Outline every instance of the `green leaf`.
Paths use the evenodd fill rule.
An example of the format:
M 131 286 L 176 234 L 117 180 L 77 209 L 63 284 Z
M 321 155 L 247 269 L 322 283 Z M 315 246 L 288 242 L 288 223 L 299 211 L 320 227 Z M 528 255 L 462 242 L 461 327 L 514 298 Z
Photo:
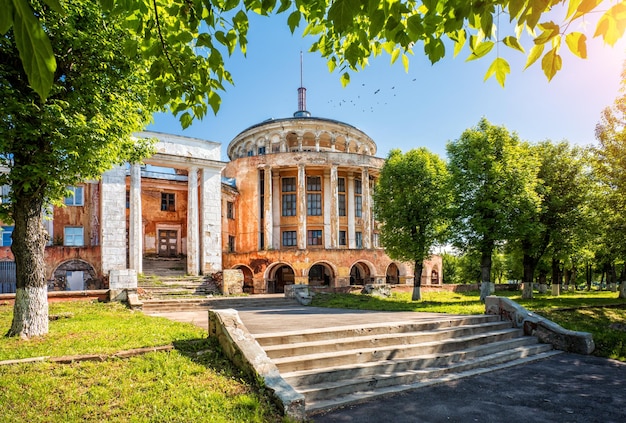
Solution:
M 466 41 L 466 31 L 464 30 L 459 30 L 458 32 L 457 30 L 457 35 L 455 40 L 454 51 L 454 57 L 456 57 L 460 52 L 464 46 Z
M 585 35 L 579 32 L 574 32 L 566 35 L 566 43 L 573 54 L 583 59 L 587 57 L 586 39 Z
M 59 0 L 43 0 L 46 5 L 47 5 L 53 10 L 58 13 L 62 15 L 64 14 L 64 10 Z
M 208 95 L 208 100 L 211 107 L 215 115 L 218 112 L 221 104 L 221 97 L 214 91 L 210 91 Z
M 484 80 L 485 81 L 491 77 L 491 76 L 495 75 L 496 79 L 504 89 L 504 85 L 506 77 L 510 72 L 510 67 L 508 63 L 505 59 L 498 57 L 492 63 L 486 73 Z
M 360 0 L 336 0 L 328 10 L 328 19 L 333 25 L 335 31 L 341 34 L 353 23 L 356 12 L 360 10 Z
M 279 8 L 276 13 L 282 13 L 289 9 L 290 8 L 292 4 L 291 0 L 281 0 L 281 3 Z
M 622 2 L 615 5 L 611 8 L 602 16 L 598 22 L 594 36 L 594 37 L 601 36 L 606 43 L 612 46 L 623 36 L 626 28 L 626 5 Z
M 383 27 L 385 22 L 385 15 L 384 11 L 380 9 L 376 9 L 375 11 L 370 14 L 370 29 L 369 27 L 370 37 L 372 38 L 376 37 L 377 34 L 379 34 Z M 410 18 L 407 20 L 409 21 L 412 19 Z M 409 24 L 407 21 L 407 27 Z
M 512 22 L 521 12 L 523 7 L 526 3 L 526 1 L 524 0 L 510 0 L 509 3 L 509 10 L 510 22 Z
M 494 45 L 494 42 L 490 41 L 483 41 L 474 48 L 472 52 L 468 58 L 467 57 L 466 61 L 471 61 L 483 57 L 491 51 Z
M 582 1 L 576 10 L 576 12 L 573 17 L 572 19 L 576 19 L 588 13 L 596 8 L 603 0 L 582 0 Z
M 182 114 L 179 119 L 182 127 L 184 129 L 190 126 L 193 121 L 193 116 L 188 112 L 186 112 Z
M 539 44 L 532 47 L 528 56 L 528 58 L 525 66 L 524 69 L 528 68 L 530 66 L 537 61 L 539 57 L 541 57 L 542 54 L 544 50 L 544 44 Z
M 400 54 L 400 50 L 399 48 L 395 48 L 391 55 L 391 64 L 395 63 L 395 62 L 398 58 Z
M 50 42 L 40 23 L 35 17 L 26 0 L 14 0 L 15 11 L 13 19 L 13 24 L 15 40 L 24 69 L 28 77 L 29 84 L 40 97 L 44 101 L 47 97 L 52 86 L 54 73 L 56 69 L 56 63 Z
M 344 88 L 349 84 L 350 80 L 350 76 L 348 72 L 346 72 L 341 75 L 340 80 L 341 83 Z
M 555 24 L 554 22 L 550 21 L 551 22 L 546 22 L 538 25 L 539 28 L 542 29 L 542 33 L 534 39 L 534 44 L 545 44 L 556 36 L 560 34 L 560 29 L 559 25 Z
M 549 81 L 553 78 L 556 73 L 561 69 L 562 64 L 562 60 L 558 53 L 557 47 L 555 47 L 545 54 L 542 60 L 542 68 L 545 74 Z
M 14 12 L 12 0 L 0 0 L 0 8 L 3 12 L 0 15 L 0 34 L 4 34 L 12 27 L 13 23 L 13 12 Z
M 508 47 L 515 49 L 523 53 L 525 53 L 524 49 L 519 42 L 519 40 L 515 37 L 511 36 L 508 36 L 503 39 L 503 43 Z
M 402 62 L 405 72 L 407 72 L 408 74 L 409 68 L 409 59 L 407 55 L 406 54 L 402 54 Z
M 582 1 L 583 0 L 569 0 L 568 5 L 568 9 L 566 17 L 566 19 L 570 18 L 576 11 L 580 5 Z
M 288 25 L 292 34 L 293 34 L 295 30 L 298 26 L 301 18 L 301 14 L 300 12 L 296 10 L 289 15 L 288 20 Z

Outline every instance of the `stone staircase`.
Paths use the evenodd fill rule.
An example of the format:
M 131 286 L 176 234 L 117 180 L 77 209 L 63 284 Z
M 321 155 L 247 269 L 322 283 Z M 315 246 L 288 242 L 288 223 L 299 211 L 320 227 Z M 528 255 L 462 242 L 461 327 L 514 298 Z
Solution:
M 242 296 L 225 296 L 186 298 L 173 298 L 147 299 L 143 300 L 143 312 L 147 314 L 184 311 L 196 311 L 204 309 L 224 309 L 231 308 L 236 309 L 261 308 L 271 308 L 293 306 L 298 303 L 293 299 L 285 298 L 283 294 L 268 294 L 264 295 Z
M 156 298 L 160 299 L 169 298 L 194 297 L 219 294 L 219 289 L 211 279 L 207 279 L 203 276 L 169 276 L 145 275 L 145 274 L 138 279 L 138 285 L 140 296 L 144 299 L 152 299 Z
M 535 337 L 523 336 L 522 330 L 513 328 L 510 322 L 501 321 L 499 316 L 443 316 L 437 319 L 421 322 L 383 323 L 254 335 L 257 341 L 277 367 L 282 377 L 298 392 L 304 395 L 307 415 L 369 398 L 467 376 L 546 357 L 559 353 L 548 344 L 540 344 Z

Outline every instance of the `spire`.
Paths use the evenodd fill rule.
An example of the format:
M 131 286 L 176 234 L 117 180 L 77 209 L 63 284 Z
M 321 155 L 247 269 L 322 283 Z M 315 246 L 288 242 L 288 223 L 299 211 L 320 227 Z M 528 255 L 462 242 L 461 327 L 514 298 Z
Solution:
M 312 115 L 306 109 L 306 89 L 303 85 L 303 54 L 301 50 L 300 55 L 300 86 L 298 89 L 298 111 L 294 113 L 294 117 L 309 117 Z

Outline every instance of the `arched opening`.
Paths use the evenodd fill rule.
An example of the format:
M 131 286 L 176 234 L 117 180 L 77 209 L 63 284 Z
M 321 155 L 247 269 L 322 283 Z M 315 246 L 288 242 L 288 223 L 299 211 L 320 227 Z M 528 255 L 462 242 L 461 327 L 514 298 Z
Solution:
M 439 284 L 439 275 L 437 270 L 435 269 L 434 268 L 431 272 L 431 284 Z
M 388 267 L 387 269 L 386 276 L 386 283 L 389 284 L 399 284 L 400 280 L 400 272 L 398 267 L 395 263 L 391 263 Z
M 308 273 L 309 281 L 309 285 L 314 286 L 332 286 L 334 281 L 334 275 L 332 269 L 328 265 L 319 263 L 314 265 L 310 268 Z
M 295 280 L 295 274 L 292 268 L 288 265 L 279 265 L 273 272 L 273 277 L 267 281 L 267 293 L 284 293 L 284 289 L 285 285 L 289 285 L 294 284 Z
M 48 291 L 78 291 L 99 289 L 103 289 L 102 282 L 96 275 L 94 268 L 88 262 L 77 259 L 72 259 L 62 263 L 53 271 L 52 279 L 48 284 Z
M 233 269 L 237 269 L 242 271 L 244 277 L 243 288 L 243 292 L 246 293 L 254 293 L 253 273 L 252 273 L 251 269 L 246 266 L 240 265 L 242 266 L 237 266 Z
M 363 285 L 371 283 L 371 275 L 369 267 L 363 263 L 355 263 L 352 267 L 350 271 L 350 285 Z

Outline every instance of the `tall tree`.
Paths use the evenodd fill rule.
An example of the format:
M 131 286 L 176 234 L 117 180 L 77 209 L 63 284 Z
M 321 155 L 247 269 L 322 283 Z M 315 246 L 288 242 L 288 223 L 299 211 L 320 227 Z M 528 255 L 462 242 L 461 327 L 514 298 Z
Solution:
M 378 220 L 382 223 L 381 232 L 381 242 L 389 256 L 395 259 L 412 262 L 414 266 L 414 287 L 412 297 L 412 301 L 421 300 L 421 278 L 424 260 L 431 256 L 431 249 L 435 243 L 442 240 L 447 226 L 446 213 L 450 198 L 447 183 L 448 176 L 445 164 L 438 156 L 424 148 L 411 150 L 404 154 L 399 150 L 395 149 L 390 152 L 383 166 L 374 194 L 374 209 Z
M 33 91 L 21 66 L 15 35 L 11 30 L 0 37 L 0 162 L 8 171 L 0 175 L 0 184 L 10 185 L 10 203 L 1 205 L 1 219 L 14 221 L 12 249 L 16 261 L 17 286 L 13 320 L 8 335 L 18 335 L 26 338 L 45 334 L 48 330 L 47 295 L 44 260 L 44 250 L 48 237 L 43 226 L 44 210 L 49 203 L 59 202 L 65 195 L 69 186 L 85 180 L 98 178 L 102 172 L 115 164 L 137 160 L 151 148 L 146 144 L 137 144 L 130 135 L 148 123 L 154 110 L 144 107 L 152 91 L 147 62 L 140 57 L 129 57 L 124 53 L 123 45 L 130 35 L 122 29 L 116 17 L 104 15 L 97 4 L 87 0 L 64 1 L 65 13 L 62 15 L 42 5 L 33 4 L 56 53 L 57 63 L 53 85 L 47 100 L 43 101 Z
M 497 245 L 510 238 L 521 206 L 526 203 L 528 194 L 528 181 L 527 161 L 517 135 L 509 132 L 505 127 L 492 125 L 483 117 L 476 127 L 466 130 L 459 139 L 447 144 L 448 164 L 451 180 L 453 199 L 453 213 L 452 234 L 455 245 L 463 251 L 476 251 L 480 254 L 481 280 L 481 300 L 495 291 L 495 287 L 491 279 L 492 253 Z
M 603 183 L 604 191 L 604 200 L 606 204 L 603 221 L 606 228 L 604 232 L 606 242 L 603 253 L 608 261 L 612 262 L 617 254 L 626 255 L 626 245 L 623 234 L 626 229 L 626 97 L 626 64 L 622 73 L 622 82 L 619 96 L 611 107 L 607 107 L 602 113 L 600 122 L 596 125 L 596 137 L 599 142 L 597 149 L 596 172 Z M 626 298 L 626 281 L 621 280 L 619 298 Z
M 126 23 L 144 38 L 140 43 L 124 43 L 129 52 L 139 48 L 144 54 L 155 59 L 155 65 L 151 70 L 161 89 L 155 93 L 154 100 L 161 104 L 170 104 L 174 113 L 189 110 L 181 115 L 181 121 L 185 126 L 193 116 L 201 117 L 207 112 L 207 101 L 214 110 L 219 106 L 219 92 L 223 80 L 230 81 L 219 47 L 224 46 L 230 55 L 238 45 L 245 54 L 247 42 L 248 14 L 255 13 L 265 15 L 273 12 L 289 14 L 287 21 L 292 33 L 301 24 L 305 25 L 304 33 L 317 39 L 310 48 L 328 59 L 329 69 L 342 69 L 342 82 L 347 83 L 350 78 L 349 71 L 365 67 L 371 57 L 387 51 L 393 63 L 399 58 L 406 69 L 409 65 L 409 56 L 420 47 L 433 64 L 446 55 L 446 41 L 453 41 L 455 57 L 466 45 L 469 50 L 467 61 L 491 56 L 493 60 L 486 73 L 485 79 L 494 76 L 502 86 L 511 68 L 498 45 L 527 55 L 526 67 L 539 62 L 547 78 L 551 79 L 562 67 L 561 46 L 566 45 L 570 53 L 580 58 L 587 58 L 587 31 L 595 30 L 593 37 L 600 36 L 606 44 L 614 45 L 623 35 L 626 28 L 626 5 L 622 2 L 595 0 L 588 1 L 574 0 L 496 0 L 480 2 L 468 2 L 464 0 L 433 1 L 403 0 L 390 1 L 324 0 L 281 0 L 279 7 L 277 0 L 99 0 L 105 9 L 128 18 Z M 35 90 L 45 99 L 52 86 L 56 52 L 52 49 L 43 24 L 38 21 L 28 3 L 38 6 L 38 0 L 0 0 L 0 36 L 14 26 L 18 35 L 17 42 L 26 71 Z M 63 9 L 61 0 L 41 0 L 59 12 Z M 527 53 L 523 46 L 527 34 L 533 46 Z M 498 25 L 501 17 L 512 25 Z M 581 29 L 583 19 L 587 30 Z

